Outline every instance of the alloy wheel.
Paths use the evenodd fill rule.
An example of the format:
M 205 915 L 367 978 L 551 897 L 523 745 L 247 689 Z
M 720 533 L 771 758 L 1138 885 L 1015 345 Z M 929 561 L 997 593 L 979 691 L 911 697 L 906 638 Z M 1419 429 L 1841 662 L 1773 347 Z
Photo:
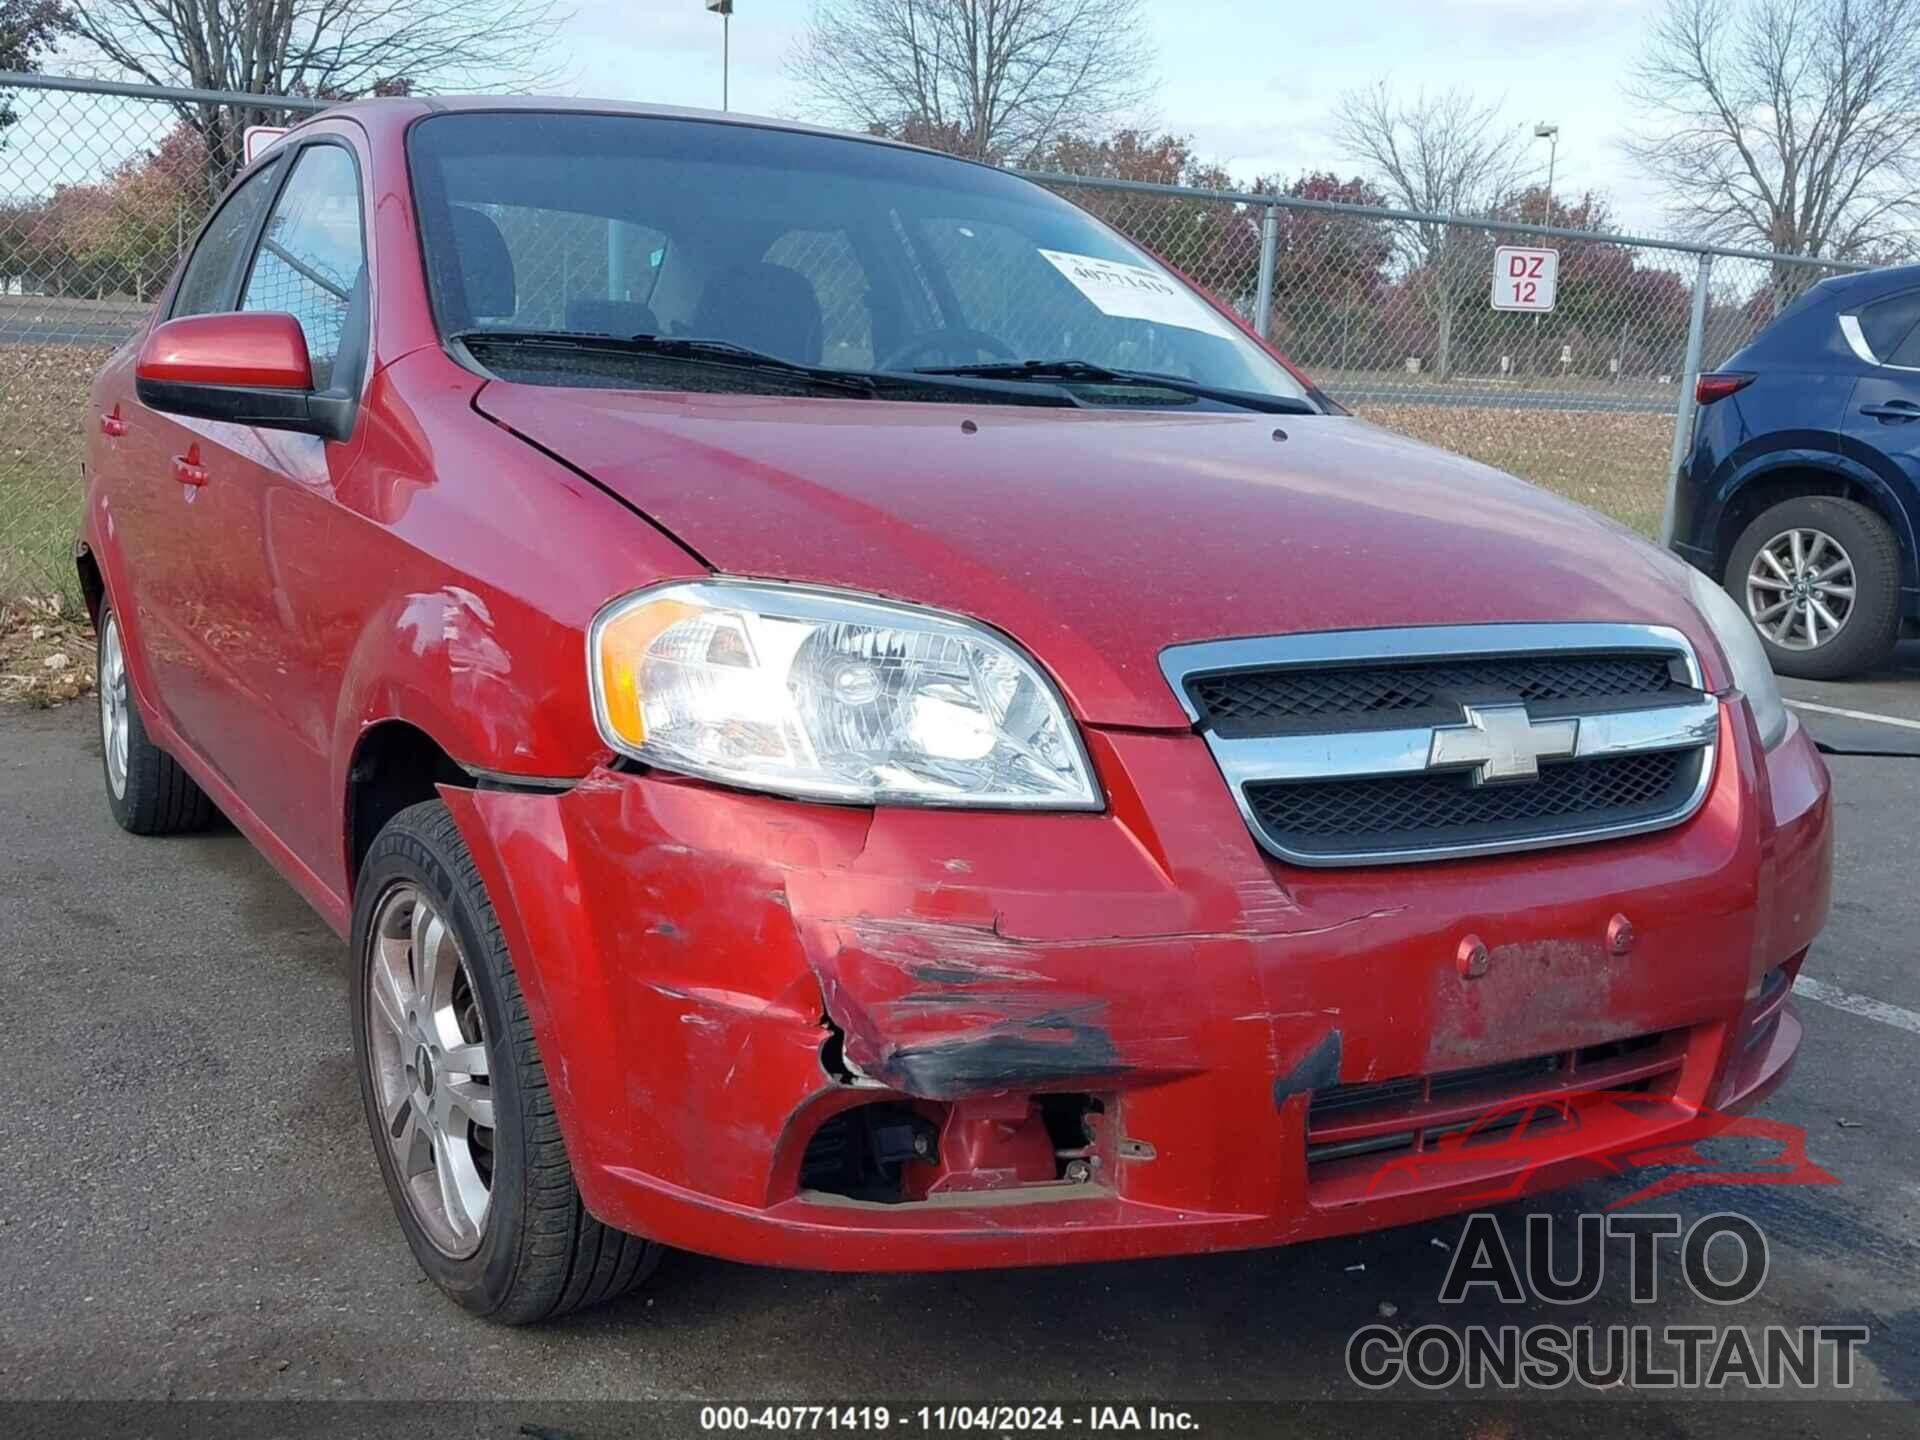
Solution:
M 366 966 L 368 1055 L 384 1133 L 411 1212 L 436 1248 L 451 1258 L 463 1258 L 479 1249 L 491 1208 L 494 1171 L 494 1115 L 486 1037 L 472 980 L 453 928 L 430 897 L 413 884 L 399 883 L 382 896 L 369 935 L 370 955 Z
M 124 798 L 127 784 L 130 742 L 128 685 L 123 648 L 115 616 L 108 612 L 100 639 L 100 662 L 98 686 L 103 749 L 108 780 L 115 798 Z
M 1772 643 L 1785 650 L 1812 650 L 1832 641 L 1850 618 L 1856 596 L 1853 559 L 1831 535 L 1813 528 L 1794 528 L 1772 537 L 1756 551 L 1745 581 L 1747 610 L 1757 629 Z

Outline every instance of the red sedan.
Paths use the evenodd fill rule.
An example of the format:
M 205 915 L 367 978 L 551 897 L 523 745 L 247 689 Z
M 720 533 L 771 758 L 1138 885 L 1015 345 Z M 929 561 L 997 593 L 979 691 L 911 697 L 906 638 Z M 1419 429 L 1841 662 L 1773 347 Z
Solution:
M 775 1265 L 891 1269 L 1037 1264 L 1255 1247 L 1432 1218 L 1502 1183 L 1402 1162 L 1481 1111 L 1590 1090 L 1648 1095 L 1644 1122 L 1553 1131 L 1528 1152 L 1516 1190 L 1590 1174 L 1596 1145 L 1651 1147 L 1695 1109 L 1749 1106 L 1785 1075 L 1801 1033 L 1784 997 L 1829 905 L 1829 783 L 1738 606 L 1686 566 L 1574 505 L 1343 414 L 1220 305 L 1076 207 L 1007 173 L 910 148 L 765 121 L 585 103 L 395 100 L 345 106 L 295 128 L 237 179 L 140 335 L 93 385 L 80 575 L 97 622 L 107 798 L 127 830 L 156 835 L 227 814 L 354 947 L 353 1040 L 375 1152 L 402 1227 L 424 1270 L 463 1306 L 529 1322 L 624 1291 L 668 1245 Z

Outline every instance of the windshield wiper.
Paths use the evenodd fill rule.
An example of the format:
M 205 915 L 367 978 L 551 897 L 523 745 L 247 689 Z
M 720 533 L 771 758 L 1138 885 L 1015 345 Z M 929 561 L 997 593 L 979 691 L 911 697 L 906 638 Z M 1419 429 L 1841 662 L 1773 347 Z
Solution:
M 1155 372 L 1108 367 L 1077 359 L 1031 360 L 936 367 L 916 367 L 911 373 L 920 375 L 968 377 L 993 380 L 1106 384 L 1131 384 L 1161 389 L 1265 413 L 1318 414 L 1318 407 L 1304 399 L 1253 392 L 1212 385 L 1182 377 Z
M 475 328 L 455 333 L 451 338 L 463 342 L 491 342 L 558 352 L 600 351 L 661 358 L 740 371 L 786 375 L 864 398 L 880 398 L 888 392 L 900 398 L 931 391 L 948 393 L 961 390 L 977 394 L 985 402 L 1079 408 L 1081 402 L 1059 386 L 1035 387 L 1035 377 L 1019 376 L 1013 384 L 989 376 L 975 377 L 959 374 L 944 378 L 934 373 L 857 371 L 805 364 L 718 338 L 647 335 L 626 337 L 576 332 L 497 328 Z
M 455 333 L 452 337 L 464 343 L 477 341 L 565 351 L 597 350 L 681 360 L 738 370 L 790 375 L 853 394 L 872 397 L 878 388 L 875 379 L 864 374 L 805 364 L 721 339 L 654 335 L 622 336 L 528 329 L 476 328 Z

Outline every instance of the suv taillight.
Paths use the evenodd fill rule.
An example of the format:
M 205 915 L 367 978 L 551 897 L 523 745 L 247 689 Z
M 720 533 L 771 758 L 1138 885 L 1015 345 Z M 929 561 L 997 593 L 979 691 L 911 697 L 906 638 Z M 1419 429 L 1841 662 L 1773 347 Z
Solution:
M 1697 377 L 1695 392 L 1696 403 L 1704 406 L 1732 395 L 1752 382 L 1756 376 L 1750 373 L 1707 373 Z

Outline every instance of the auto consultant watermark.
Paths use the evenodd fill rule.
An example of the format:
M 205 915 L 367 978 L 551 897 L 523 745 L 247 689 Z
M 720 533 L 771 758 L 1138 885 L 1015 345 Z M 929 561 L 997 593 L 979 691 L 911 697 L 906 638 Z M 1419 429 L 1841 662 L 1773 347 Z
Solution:
M 1351 1380 L 1370 1391 L 1394 1388 L 1494 1390 L 1624 1387 L 1649 1391 L 1743 1387 L 1756 1390 L 1848 1389 L 1854 1385 L 1859 1353 L 1872 1336 L 1861 1324 L 1573 1324 L 1548 1321 L 1525 1324 L 1422 1324 L 1407 1331 L 1377 1322 L 1352 1333 L 1344 1357 Z M 1496 1216 L 1483 1211 L 1469 1216 L 1439 1292 L 1443 1305 L 1487 1298 L 1508 1305 L 1580 1306 L 1600 1296 L 1608 1273 L 1608 1242 L 1627 1242 L 1629 1299 L 1636 1306 L 1653 1306 L 1676 1286 L 1714 1307 L 1737 1307 L 1759 1296 L 1771 1261 L 1764 1231 L 1748 1216 L 1723 1211 L 1688 1222 L 1675 1213 L 1582 1213 L 1569 1236 L 1548 1213 L 1527 1216 L 1522 1253 L 1516 1257 Z
M 1459 1185 L 1470 1204 L 1483 1205 L 1517 1199 L 1547 1180 L 1610 1177 L 1626 1192 L 1571 1224 L 1543 1212 L 1527 1215 L 1517 1255 L 1495 1215 L 1482 1211 L 1467 1219 L 1437 1297 L 1445 1307 L 1490 1302 L 1529 1309 L 1528 1323 L 1369 1324 L 1351 1334 L 1346 1349 L 1346 1367 L 1355 1384 L 1370 1390 L 1626 1388 L 1657 1392 L 1689 1389 L 1820 1390 L 1852 1388 L 1869 1327 L 1858 1324 L 1740 1324 L 1740 1308 L 1762 1295 L 1771 1264 L 1767 1237 L 1756 1220 L 1728 1210 L 1693 1219 L 1648 1208 L 1659 1199 L 1694 1188 L 1835 1186 L 1839 1179 L 1809 1158 L 1803 1128 L 1771 1118 L 1727 1115 L 1639 1091 L 1601 1091 L 1521 1097 L 1433 1133 L 1379 1161 L 1366 1184 L 1369 1195 Z M 1691 1296 L 1726 1317 L 1722 1323 L 1664 1323 L 1655 1305 Z M 1591 1302 L 1623 1297 L 1632 1303 L 1626 1323 L 1590 1323 Z M 1565 1318 L 1537 1319 L 1542 1304 L 1565 1311 Z

